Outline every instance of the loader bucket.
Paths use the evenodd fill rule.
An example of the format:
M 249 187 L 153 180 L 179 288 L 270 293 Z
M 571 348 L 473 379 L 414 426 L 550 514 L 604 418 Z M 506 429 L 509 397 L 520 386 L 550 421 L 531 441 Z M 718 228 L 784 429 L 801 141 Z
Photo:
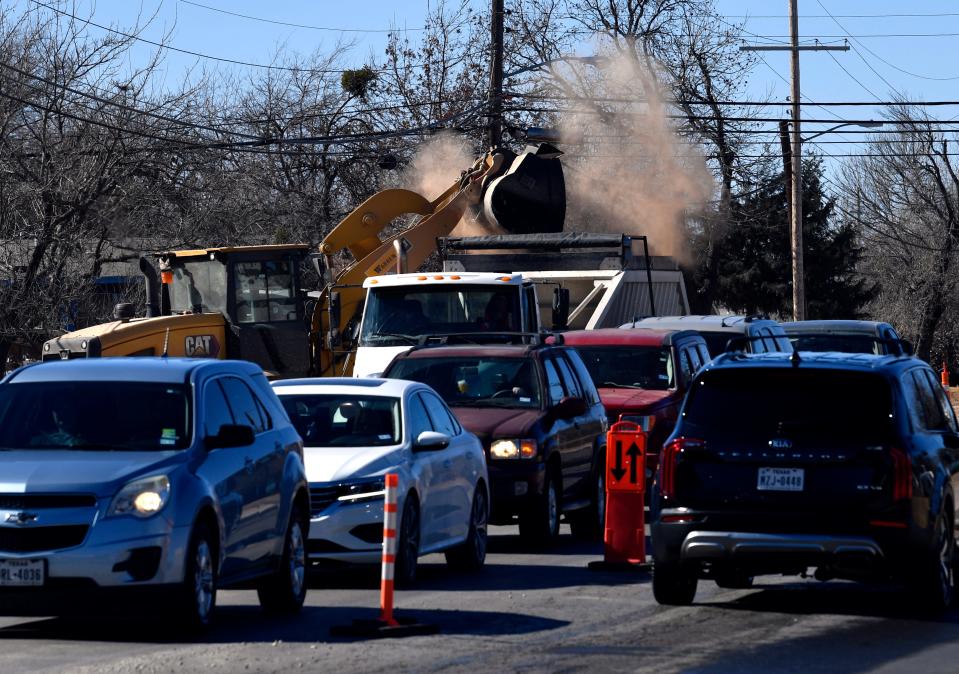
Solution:
M 504 174 L 491 181 L 485 192 L 482 207 L 482 217 L 488 222 L 510 233 L 517 234 L 562 232 L 564 223 L 566 207 L 565 185 L 562 167 L 556 152 L 543 151 L 552 146 L 544 145 L 539 148 L 529 148 L 515 158 Z

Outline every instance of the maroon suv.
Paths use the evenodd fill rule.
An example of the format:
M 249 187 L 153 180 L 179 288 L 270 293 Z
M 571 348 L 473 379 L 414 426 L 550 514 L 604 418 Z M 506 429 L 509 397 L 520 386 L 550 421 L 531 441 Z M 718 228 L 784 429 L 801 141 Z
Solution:
M 660 448 L 675 426 L 682 401 L 692 377 L 710 358 L 704 338 L 693 330 L 670 331 L 635 328 L 613 328 L 564 332 L 565 344 L 576 347 L 600 395 L 611 425 L 624 417 L 628 420 L 646 416 L 656 417 L 647 442 L 647 478 L 655 473 Z
M 521 536 L 546 541 L 558 535 L 560 516 L 564 513 L 576 536 L 595 537 L 602 529 L 605 502 L 603 465 L 606 421 L 601 399 L 577 351 L 555 343 L 534 345 L 470 346 L 424 346 L 399 354 L 383 373 L 384 377 L 412 380 L 431 385 L 446 401 L 464 427 L 481 438 L 487 455 L 491 489 L 492 523 L 508 523 L 518 515 Z

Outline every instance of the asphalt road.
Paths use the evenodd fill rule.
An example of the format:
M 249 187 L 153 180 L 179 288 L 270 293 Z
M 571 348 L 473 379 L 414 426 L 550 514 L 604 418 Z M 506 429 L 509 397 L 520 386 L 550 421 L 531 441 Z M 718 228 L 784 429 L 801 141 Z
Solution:
M 0 618 L 0 672 L 292 672 L 296 671 L 367 672 L 571 672 L 576 671 L 725 672 L 909 672 L 917 674 L 959 671 L 959 610 L 934 618 L 909 612 L 907 595 L 897 589 L 798 579 L 763 578 L 753 590 L 721 590 L 710 582 L 702 582 L 694 607 L 660 607 L 653 601 L 648 575 L 589 571 L 586 564 L 601 557 L 601 547 L 576 543 L 566 534 L 555 548 L 545 553 L 524 547 L 511 526 L 492 528 L 486 569 L 476 576 L 449 572 L 439 555 L 422 558 L 421 577 L 415 590 L 397 593 L 398 614 L 441 627 L 438 635 L 385 640 L 361 641 L 330 637 L 330 627 L 377 616 L 378 570 L 316 574 L 303 613 L 295 618 L 268 618 L 259 613 L 254 592 L 237 591 L 220 593 L 216 628 L 195 643 L 163 637 L 149 622 L 129 621 Z M 142 606 L 144 616 L 150 616 L 151 606 Z

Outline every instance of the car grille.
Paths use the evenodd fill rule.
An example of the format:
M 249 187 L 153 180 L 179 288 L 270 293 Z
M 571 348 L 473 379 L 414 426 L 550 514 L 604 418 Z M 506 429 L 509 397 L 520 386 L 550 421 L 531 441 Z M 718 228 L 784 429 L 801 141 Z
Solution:
M 0 527 L 0 552 L 27 553 L 56 550 L 80 545 L 86 536 L 89 527 L 85 525 L 68 525 L 40 527 L 18 528 Z
M 359 539 L 367 543 L 375 545 L 383 544 L 383 534 L 384 528 L 382 524 L 376 523 L 371 523 L 357 526 L 350 530 L 350 534 Z
M 49 494 L 0 494 L 0 510 L 19 510 L 92 507 L 96 505 L 96 499 L 93 495 Z
M 325 486 L 321 487 L 310 487 L 310 498 L 311 516 L 315 517 L 321 513 L 333 503 L 336 501 L 340 492 L 339 487 L 335 486 Z

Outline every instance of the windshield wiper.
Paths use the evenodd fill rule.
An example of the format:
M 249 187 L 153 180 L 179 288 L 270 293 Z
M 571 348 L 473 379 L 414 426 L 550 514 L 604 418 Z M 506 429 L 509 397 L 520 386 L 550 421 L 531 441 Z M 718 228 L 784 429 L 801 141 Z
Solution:
M 380 341 L 388 339 L 401 339 L 406 341 L 412 345 L 416 345 L 418 342 L 418 337 L 400 333 L 378 333 L 366 338 L 367 341 Z
M 605 381 L 600 384 L 600 387 L 621 388 L 625 388 L 640 389 L 644 387 L 634 384 L 623 384 L 611 381 Z
M 148 448 L 134 447 L 128 445 L 99 443 L 78 443 L 69 445 L 62 444 L 50 445 L 45 445 L 44 448 L 55 449 L 63 449 L 93 451 L 139 451 L 143 450 L 148 451 Z

